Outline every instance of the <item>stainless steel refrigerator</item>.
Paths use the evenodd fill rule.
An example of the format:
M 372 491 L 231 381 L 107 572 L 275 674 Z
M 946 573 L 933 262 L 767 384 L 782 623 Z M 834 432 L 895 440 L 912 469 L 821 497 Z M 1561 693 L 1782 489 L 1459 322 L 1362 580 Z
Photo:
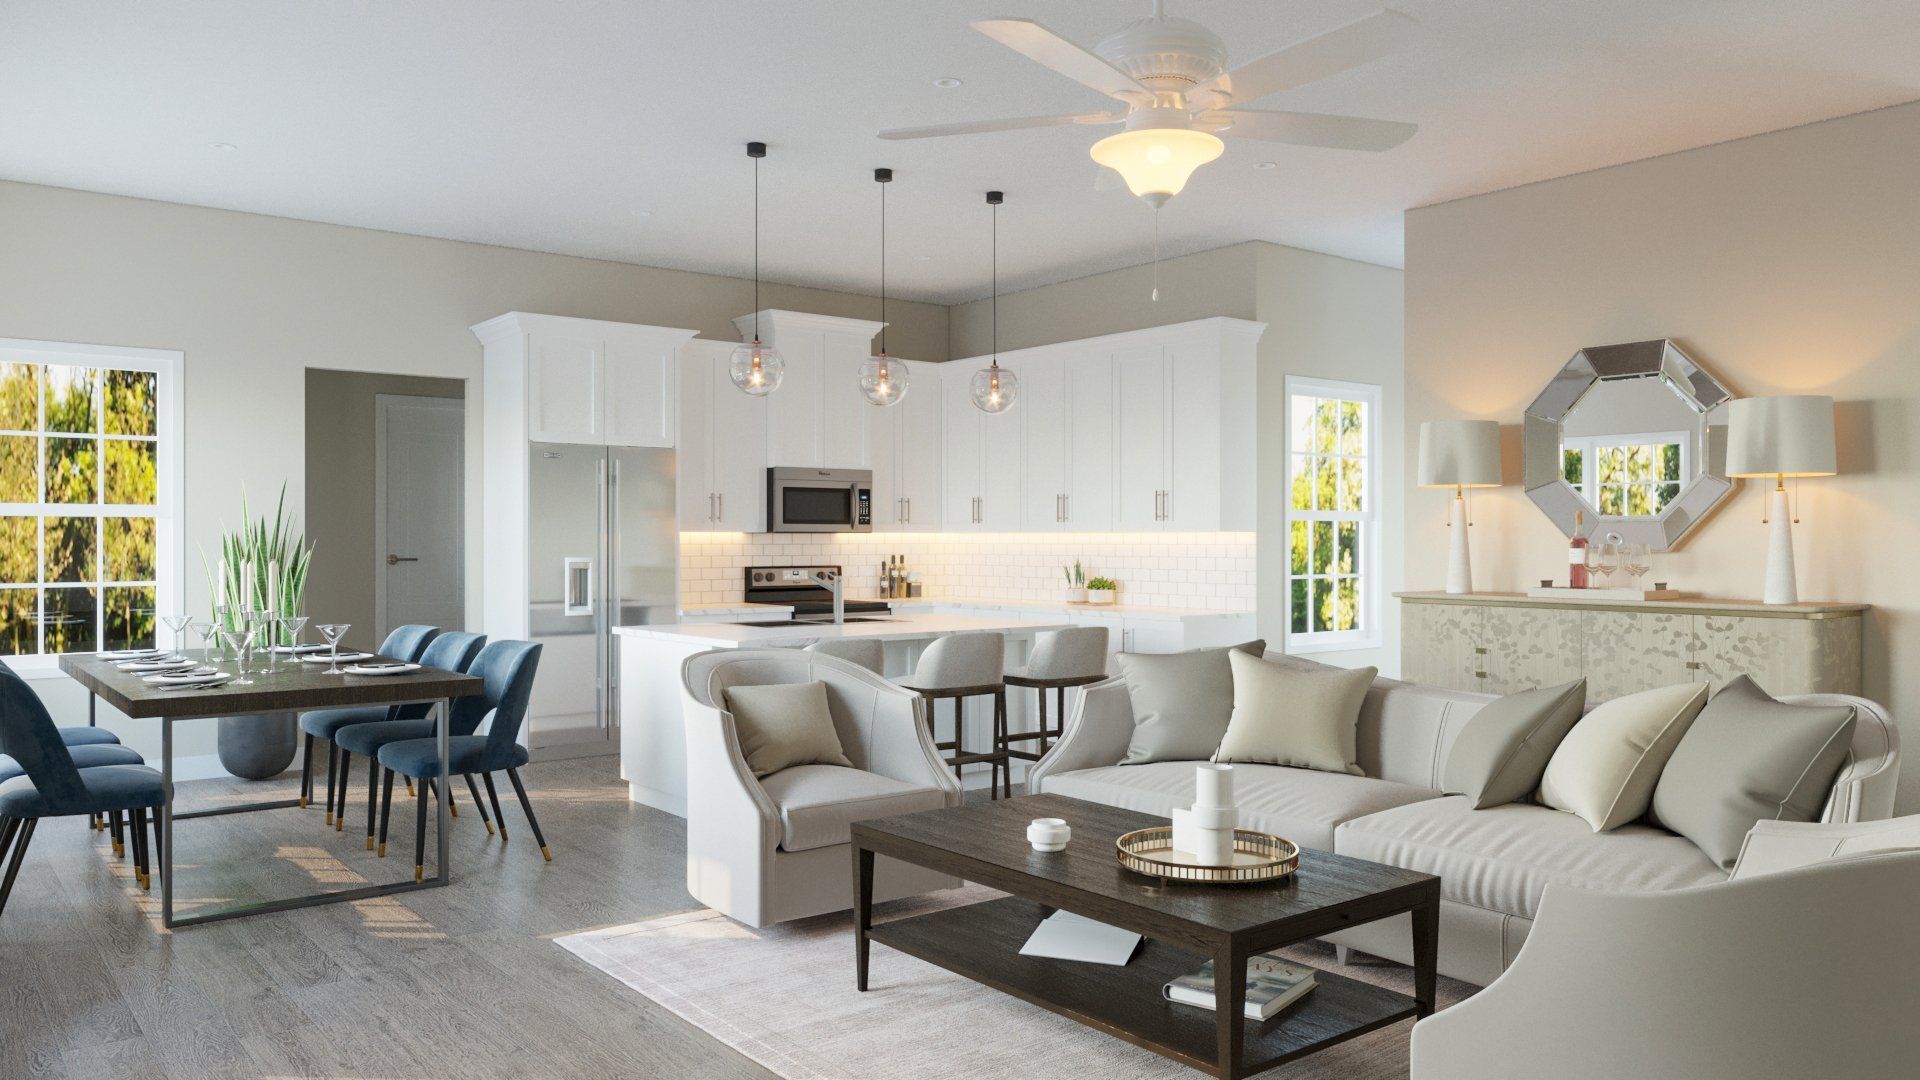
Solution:
M 618 638 L 614 626 L 674 622 L 678 612 L 678 540 L 675 498 L 675 456 L 672 450 L 538 443 L 530 445 L 528 549 L 531 636 L 544 646 L 529 712 L 529 744 L 536 759 L 615 753 L 618 748 Z

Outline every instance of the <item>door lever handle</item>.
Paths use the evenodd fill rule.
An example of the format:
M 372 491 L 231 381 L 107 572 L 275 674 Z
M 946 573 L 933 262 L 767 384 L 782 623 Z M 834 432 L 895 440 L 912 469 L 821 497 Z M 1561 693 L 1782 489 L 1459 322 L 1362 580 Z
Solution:
M 387 565 L 391 566 L 403 562 L 415 562 L 420 561 L 418 557 L 405 557 L 390 553 L 386 556 L 385 561 Z

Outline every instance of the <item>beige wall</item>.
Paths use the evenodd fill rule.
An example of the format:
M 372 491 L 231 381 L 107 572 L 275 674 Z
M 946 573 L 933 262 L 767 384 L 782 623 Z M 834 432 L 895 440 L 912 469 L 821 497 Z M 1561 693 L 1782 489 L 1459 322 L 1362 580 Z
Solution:
M 308 368 L 305 380 L 305 506 L 302 523 L 314 550 L 307 586 L 308 607 L 326 621 L 346 622 L 354 627 L 350 640 L 378 646 L 375 577 L 376 396 L 383 394 L 460 399 L 467 388 L 462 380 Z
M 235 518 L 242 486 L 257 495 L 288 485 L 289 504 L 303 507 L 306 420 L 302 402 L 307 367 L 342 368 L 468 380 L 467 550 L 480 551 L 480 348 L 467 327 L 505 311 L 518 310 L 694 328 L 707 337 L 735 340 L 728 320 L 753 309 L 750 281 L 42 187 L 0 181 L 0 337 L 174 349 L 184 351 L 184 536 L 187 567 L 196 567 L 198 545 L 212 546 L 221 518 Z M 947 356 L 947 308 L 898 301 L 889 343 L 904 355 L 935 360 Z M 843 293 L 768 284 L 761 293 L 767 306 L 871 319 L 876 301 Z M 41 688 L 64 722 L 85 704 L 64 680 L 48 680 Z M 211 752 L 211 723 L 182 730 L 180 754 Z M 204 610 L 208 602 L 203 574 L 187 573 L 184 592 L 191 607 Z M 470 562 L 466 609 L 478 612 L 479 564 Z M 136 725 L 131 745 L 158 750 L 148 725 Z
M 1406 275 L 1407 433 L 1429 418 L 1490 417 L 1508 426 L 1506 470 L 1511 484 L 1518 480 L 1517 426 L 1524 408 L 1557 367 L 1582 346 L 1671 336 L 1740 395 L 1819 393 L 1836 397 L 1840 476 L 1802 484 L 1802 519 L 1795 536 L 1802 596 L 1874 603 L 1866 625 L 1866 693 L 1892 707 L 1908 739 L 1900 808 L 1920 811 L 1920 575 L 1901 552 L 1920 528 L 1920 207 L 1913 178 L 1920 169 L 1920 103 L 1816 124 L 1413 211 L 1407 215 Z M 1755 597 L 1762 586 L 1766 547 L 1758 485 L 1747 483 L 1676 552 L 1657 557 L 1653 576 L 1711 596 Z M 1515 590 L 1564 566 L 1564 539 L 1514 485 L 1475 499 L 1475 585 Z M 1409 587 L 1435 587 L 1444 579 L 1443 492 L 1411 489 L 1404 498 L 1412 533 L 1404 559 Z
M 1379 385 L 1388 425 L 1382 429 L 1382 469 L 1376 479 L 1382 507 L 1401 505 L 1402 311 L 1401 271 L 1263 242 L 1249 242 L 1165 261 L 1160 268 L 1161 301 L 1151 303 L 1152 267 L 1132 267 L 1000 297 L 1000 345 L 1009 350 L 1214 316 L 1233 316 L 1267 323 L 1258 349 L 1257 544 L 1255 575 L 1259 632 L 1276 645 L 1285 634 L 1287 550 L 1285 532 L 1285 380 L 1290 374 Z M 1319 653 L 1318 659 L 1346 666 L 1376 665 L 1389 674 L 1397 673 L 1397 613 L 1384 595 L 1397 587 L 1402 564 L 1400 514 L 1386 512 L 1379 523 L 1382 648 Z M 985 300 L 953 308 L 951 356 L 959 358 L 982 355 L 989 349 L 990 312 Z

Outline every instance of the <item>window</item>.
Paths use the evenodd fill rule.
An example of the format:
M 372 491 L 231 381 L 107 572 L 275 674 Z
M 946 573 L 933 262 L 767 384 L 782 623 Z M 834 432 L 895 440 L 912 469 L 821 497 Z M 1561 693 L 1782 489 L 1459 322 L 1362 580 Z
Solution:
M 1689 434 L 1684 432 L 1660 432 L 1631 435 L 1574 437 L 1563 440 L 1563 477 L 1604 517 L 1658 517 L 1678 497 L 1688 468 Z
M 53 654 L 153 645 L 158 611 L 173 609 L 179 596 L 177 353 L 0 340 L 0 650 L 18 670 L 51 669 Z
M 1287 381 L 1287 450 L 1289 463 L 1287 621 L 1289 651 L 1371 647 L 1378 644 L 1377 547 L 1377 502 L 1374 466 L 1378 459 L 1379 387 L 1290 377 Z

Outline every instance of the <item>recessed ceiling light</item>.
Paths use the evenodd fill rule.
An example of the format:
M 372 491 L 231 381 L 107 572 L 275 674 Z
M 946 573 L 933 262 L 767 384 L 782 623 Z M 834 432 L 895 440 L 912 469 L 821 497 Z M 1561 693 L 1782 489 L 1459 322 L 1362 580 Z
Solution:
M 635 217 L 644 219 L 653 216 L 653 211 L 644 209 L 637 209 L 633 211 Z
M 948 89 L 957 88 L 962 85 L 962 79 L 951 77 L 942 77 L 934 79 L 933 84 L 936 88 Z
M 917 262 L 931 262 L 934 256 L 927 255 L 920 255 L 915 257 Z
M 226 142 L 215 142 L 210 144 L 211 149 L 222 152 L 231 152 L 235 151 L 239 148 L 234 144 Z
M 1252 167 L 1258 170 L 1270 170 L 1276 168 L 1277 163 L 1273 161 L 1261 161 L 1254 164 Z

